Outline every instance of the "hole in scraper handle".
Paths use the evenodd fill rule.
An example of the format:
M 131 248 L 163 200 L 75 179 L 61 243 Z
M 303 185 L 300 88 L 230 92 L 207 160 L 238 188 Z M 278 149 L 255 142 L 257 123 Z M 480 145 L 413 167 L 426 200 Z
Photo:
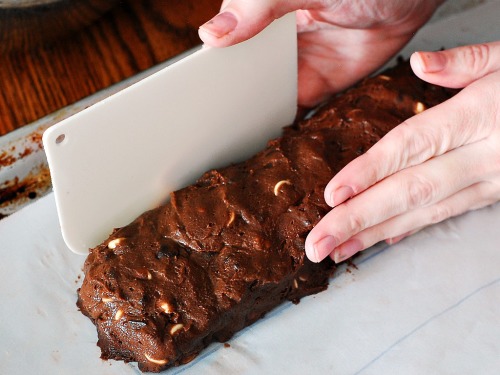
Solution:
M 65 139 L 65 134 L 60 134 L 60 136 L 59 134 L 55 140 L 56 145 L 57 144 L 61 144 Z

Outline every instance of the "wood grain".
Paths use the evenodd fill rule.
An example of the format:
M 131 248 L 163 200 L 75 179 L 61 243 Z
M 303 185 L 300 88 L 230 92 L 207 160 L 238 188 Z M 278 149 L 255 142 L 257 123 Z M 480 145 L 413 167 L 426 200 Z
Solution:
M 197 33 L 198 27 L 217 13 L 222 0 L 127 0 L 121 2 L 109 12 L 88 27 L 62 39 L 30 50 L 5 53 L 0 56 L 0 136 L 32 122 L 124 79 L 151 67 L 201 43 Z

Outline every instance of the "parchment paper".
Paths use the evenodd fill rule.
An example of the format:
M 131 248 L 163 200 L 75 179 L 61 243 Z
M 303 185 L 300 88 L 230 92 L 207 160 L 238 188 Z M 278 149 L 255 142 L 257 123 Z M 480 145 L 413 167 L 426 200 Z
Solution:
M 500 204 L 443 222 L 424 230 L 394 246 L 377 245 L 355 260 L 355 266 L 342 267 L 332 280 L 328 291 L 303 299 L 299 305 L 287 303 L 272 312 L 264 319 L 242 331 L 229 341 L 230 347 L 214 343 L 189 365 L 171 370 L 165 374 L 431 374 L 499 374 L 500 368 Z M 65 245 L 60 234 L 53 195 L 51 194 L 0 222 L 0 374 L 138 374 L 136 365 L 100 360 L 95 327 L 76 308 L 76 290 L 81 282 L 84 257 L 71 253 Z M 469 11 L 427 26 L 406 51 L 450 47 L 461 44 L 499 39 L 498 20 L 500 13 L 500 1 L 492 1 Z

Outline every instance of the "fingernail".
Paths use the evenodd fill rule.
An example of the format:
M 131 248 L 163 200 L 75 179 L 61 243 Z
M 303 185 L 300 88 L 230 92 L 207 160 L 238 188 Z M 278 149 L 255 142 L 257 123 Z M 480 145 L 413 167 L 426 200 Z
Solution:
M 228 12 L 224 12 L 217 15 L 209 21 L 202 25 L 200 29 L 218 38 L 220 38 L 226 35 L 235 29 L 237 25 L 237 20 L 233 13 Z
M 355 254 L 362 250 L 363 250 L 363 245 L 360 240 L 354 239 L 350 239 L 341 245 L 336 249 L 334 251 L 333 255 L 333 259 L 335 263 L 339 263 L 351 257 Z
M 419 59 L 422 71 L 425 73 L 436 73 L 442 71 L 446 67 L 447 61 L 445 54 L 438 51 L 436 52 L 416 52 L 416 54 Z
M 330 201 L 332 207 L 336 206 L 342 203 L 353 196 L 354 192 L 352 188 L 348 186 L 342 186 L 338 188 L 331 194 Z
M 315 258 L 310 260 L 314 262 L 319 262 L 328 256 L 337 245 L 337 240 L 332 236 L 326 236 L 316 242 L 313 246 L 313 256 Z

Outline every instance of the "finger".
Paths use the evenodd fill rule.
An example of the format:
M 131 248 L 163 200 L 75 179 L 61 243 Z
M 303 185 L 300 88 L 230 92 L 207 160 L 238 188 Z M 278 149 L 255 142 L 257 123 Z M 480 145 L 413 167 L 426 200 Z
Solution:
M 482 142 L 477 142 L 453 150 L 439 157 L 431 159 L 424 163 L 413 167 L 405 169 L 378 183 L 347 202 L 331 210 L 311 231 L 306 240 L 306 254 L 312 261 L 322 261 L 333 249 L 364 230 L 377 225 L 400 214 L 417 209 L 422 206 L 429 206 L 481 180 L 483 176 L 492 175 L 497 167 L 491 161 L 496 159 L 493 154 L 497 151 L 485 151 L 486 147 Z M 365 244 L 350 244 L 354 247 L 359 247 Z M 394 235 L 399 235 L 407 231 L 399 231 Z
M 432 52 L 416 52 L 411 56 L 410 61 L 413 70 L 417 76 L 428 82 L 447 87 L 458 88 L 462 88 L 483 77 L 491 73 L 500 69 L 500 42 L 487 43 L 464 46 L 442 51 Z
M 488 89 L 476 84 L 476 87 L 469 86 L 450 99 L 436 106 L 426 110 L 412 117 L 393 129 L 364 154 L 352 161 L 338 173 L 332 179 L 326 186 L 324 195 L 326 203 L 333 207 L 358 194 L 379 181 L 403 169 L 420 164 L 431 158 L 438 156 L 458 147 L 478 141 L 490 135 L 496 125 L 487 115 L 496 112 L 496 95 L 487 95 Z
M 373 227 L 371 227 L 359 233 L 348 241 L 334 249 L 330 255 L 333 260 L 338 263 L 349 258 L 358 252 L 368 248 L 381 241 L 388 238 L 394 239 L 389 244 L 393 244 L 429 225 L 437 223 L 474 209 L 478 209 L 489 205 L 497 201 L 500 197 L 500 188 L 498 184 L 487 182 L 481 182 L 468 187 L 437 203 L 430 206 L 417 209 L 392 218 Z
M 233 0 L 225 3 L 221 12 L 199 28 L 199 36 L 205 44 L 215 47 L 222 47 L 232 45 L 248 39 L 259 33 L 273 21 L 290 12 L 306 7 L 309 9 L 313 9 L 322 5 L 322 0 L 298 0 L 294 1 L 284 0 L 254 1 L 250 0 Z

